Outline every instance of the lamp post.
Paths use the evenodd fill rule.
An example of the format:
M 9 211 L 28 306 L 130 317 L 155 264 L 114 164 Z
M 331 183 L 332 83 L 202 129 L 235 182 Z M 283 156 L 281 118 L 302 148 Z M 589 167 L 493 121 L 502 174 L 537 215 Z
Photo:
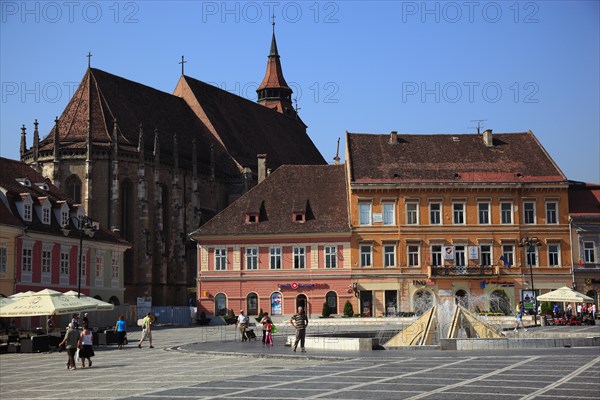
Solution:
M 92 238 L 96 230 L 92 223 L 93 223 L 93 220 L 87 216 L 82 215 L 78 216 L 72 220 L 76 231 L 79 235 L 79 249 L 78 272 L 78 291 L 77 297 L 80 298 L 81 292 L 82 261 L 83 245 L 83 240 L 84 234 Z M 71 229 L 69 229 L 69 224 L 67 224 L 61 228 L 63 233 L 67 238 L 69 236 Z
M 525 247 L 525 252 L 526 260 L 528 264 L 530 271 L 531 288 L 533 293 L 534 299 L 534 326 L 537 326 L 537 297 L 534 286 L 533 271 L 532 255 L 528 253 L 533 253 L 536 247 L 540 247 L 541 245 L 539 238 L 535 237 L 525 237 L 521 239 L 519 247 Z

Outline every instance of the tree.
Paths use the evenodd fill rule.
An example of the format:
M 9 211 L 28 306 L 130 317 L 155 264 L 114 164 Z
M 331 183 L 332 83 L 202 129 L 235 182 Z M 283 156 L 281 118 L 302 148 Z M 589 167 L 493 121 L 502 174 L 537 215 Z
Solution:
M 353 306 L 349 300 L 347 300 L 344 306 L 344 315 L 348 317 L 352 317 L 354 314 Z
M 323 303 L 322 313 L 322 317 L 327 318 L 331 315 L 331 310 L 329 305 L 327 301 Z

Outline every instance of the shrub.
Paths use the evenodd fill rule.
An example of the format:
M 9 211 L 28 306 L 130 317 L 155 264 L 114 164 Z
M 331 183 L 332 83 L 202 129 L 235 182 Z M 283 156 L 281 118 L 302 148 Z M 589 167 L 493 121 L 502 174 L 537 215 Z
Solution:
M 331 314 L 331 310 L 330 307 L 327 302 L 324 302 L 323 304 L 322 313 L 322 317 L 328 318 Z
M 542 315 L 547 314 L 552 314 L 553 308 L 550 302 L 545 302 L 545 301 L 541 303 L 541 313 Z
M 354 312 L 353 307 L 350 301 L 348 300 L 347 300 L 344 306 L 344 316 L 350 317 L 354 316 Z
M 261 308 L 258 315 L 255 319 L 258 323 L 259 322 L 262 320 L 264 313 L 263 309 Z

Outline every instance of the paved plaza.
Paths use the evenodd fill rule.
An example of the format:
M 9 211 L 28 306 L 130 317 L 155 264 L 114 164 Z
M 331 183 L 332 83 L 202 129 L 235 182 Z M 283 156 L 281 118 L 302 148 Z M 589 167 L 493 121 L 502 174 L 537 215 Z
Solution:
M 238 343 L 234 326 L 209 327 L 162 328 L 154 331 L 154 349 L 149 349 L 147 343 L 139 350 L 132 339 L 139 339 L 139 332 L 130 332 L 130 344 L 122 351 L 113 346 L 97 347 L 92 368 L 66 370 L 66 353 L 18 354 L 0 354 L 0 399 L 63 399 L 72 398 L 95 399 L 255 399 L 489 399 L 600 399 L 600 347 L 490 351 L 388 350 L 361 352 L 322 352 L 294 353 L 284 345 L 283 336 L 276 336 L 275 346 L 265 348 L 259 340 L 246 343 Z M 573 328 L 572 333 L 598 336 L 599 327 Z

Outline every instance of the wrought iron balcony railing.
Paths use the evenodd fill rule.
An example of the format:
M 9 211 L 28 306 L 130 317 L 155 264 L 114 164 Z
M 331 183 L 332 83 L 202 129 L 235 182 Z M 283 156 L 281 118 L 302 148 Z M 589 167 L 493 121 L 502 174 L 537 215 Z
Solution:
M 485 266 L 482 265 L 478 266 L 431 266 L 431 276 L 480 276 L 495 275 L 494 266 Z

